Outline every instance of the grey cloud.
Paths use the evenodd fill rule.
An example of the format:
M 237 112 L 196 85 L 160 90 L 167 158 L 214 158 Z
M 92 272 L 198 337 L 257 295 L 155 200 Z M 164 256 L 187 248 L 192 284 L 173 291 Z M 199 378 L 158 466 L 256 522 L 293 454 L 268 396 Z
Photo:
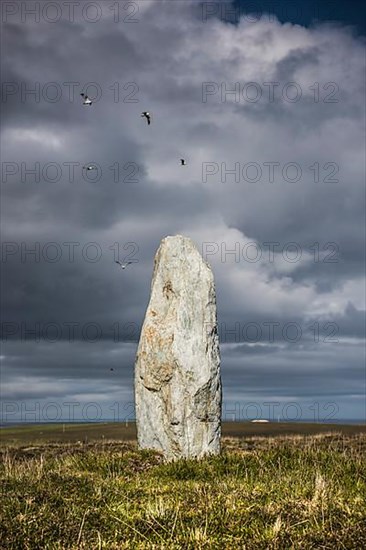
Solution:
M 336 264 L 308 261 L 287 272 L 265 263 L 220 263 L 217 258 L 211 258 L 216 280 L 219 321 L 231 329 L 236 323 L 298 323 L 304 334 L 298 344 L 291 344 L 278 333 L 270 346 L 264 332 L 254 347 L 241 340 L 234 350 L 222 345 L 222 367 L 227 403 L 241 384 L 247 395 L 320 396 L 345 395 L 349 411 L 362 383 L 362 351 L 358 342 L 364 329 L 364 314 L 359 282 L 364 272 L 364 208 L 362 130 L 362 40 L 341 28 L 285 28 L 277 22 L 233 26 L 214 20 L 202 24 L 195 5 L 180 2 L 142 7 L 137 25 L 113 25 L 106 19 L 93 26 L 78 19 L 75 23 L 61 22 L 51 26 L 11 24 L 4 26 L 6 46 L 3 78 L 9 82 L 24 82 L 31 87 L 34 82 L 99 82 L 104 96 L 89 110 L 63 96 L 60 102 L 35 101 L 30 97 L 23 103 L 16 94 L 3 103 L 3 162 L 33 163 L 98 162 L 104 171 L 101 182 L 84 182 L 79 171 L 74 183 L 69 183 L 64 171 L 60 182 L 23 183 L 16 177 L 2 185 L 6 242 L 28 243 L 98 242 L 103 252 L 99 263 L 85 261 L 78 250 L 71 264 L 64 255 L 59 262 L 22 260 L 18 253 L 2 262 L 3 321 L 32 328 L 37 323 L 98 323 L 103 334 L 93 345 L 78 335 L 70 344 L 64 334 L 54 343 L 22 341 L 18 333 L 2 343 L 7 396 L 12 399 L 27 399 L 27 385 L 19 386 L 16 380 L 27 379 L 32 399 L 60 398 L 81 393 L 118 393 L 131 395 L 134 352 L 149 295 L 154 254 L 163 236 L 185 231 L 202 248 L 202 242 L 249 238 L 263 246 L 267 241 L 297 242 L 307 254 L 315 242 L 339 244 L 339 260 Z M 302 102 L 221 103 L 219 95 L 202 104 L 202 81 L 231 82 L 250 79 L 262 83 L 267 80 L 300 81 L 307 95 Z M 278 178 L 273 184 L 202 182 L 202 162 L 244 163 L 252 161 L 299 162 L 305 171 L 301 182 L 290 184 Z M 338 323 L 340 339 L 351 338 L 353 345 L 342 342 L 328 353 L 324 343 L 315 346 L 309 326 L 316 321 Z M 339 104 L 312 103 L 309 87 L 315 79 L 337 82 L 340 87 Z M 138 244 L 138 263 L 122 274 L 114 263 L 113 242 Z M 338 162 L 340 169 L 339 184 L 314 183 L 308 167 L 315 163 Z M 135 162 L 139 168 L 138 183 L 114 183 L 110 166 L 115 162 Z M 135 81 L 139 88 L 137 103 L 114 102 L 110 85 Z M 119 372 L 119 383 L 114 387 L 104 377 L 109 365 Z M 139 115 L 146 107 L 154 113 L 153 125 L 147 129 Z M 122 328 L 119 342 L 114 342 L 113 324 L 119 322 Z M 176 162 L 183 154 L 189 161 L 183 172 Z M 135 327 L 133 335 L 122 329 L 130 323 Z

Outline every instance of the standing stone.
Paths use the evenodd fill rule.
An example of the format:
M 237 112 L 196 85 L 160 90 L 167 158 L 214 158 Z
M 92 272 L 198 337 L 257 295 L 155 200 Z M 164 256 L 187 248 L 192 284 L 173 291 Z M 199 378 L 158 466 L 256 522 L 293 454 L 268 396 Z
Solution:
M 183 457 L 200 457 L 206 454 L 218 454 L 220 450 L 221 424 L 221 399 L 220 356 L 217 326 L 215 285 L 211 268 L 203 259 L 191 239 L 178 235 L 164 238 L 156 254 L 150 299 L 141 333 L 135 364 L 135 394 L 137 430 L 139 447 L 161 450 L 168 460 Z

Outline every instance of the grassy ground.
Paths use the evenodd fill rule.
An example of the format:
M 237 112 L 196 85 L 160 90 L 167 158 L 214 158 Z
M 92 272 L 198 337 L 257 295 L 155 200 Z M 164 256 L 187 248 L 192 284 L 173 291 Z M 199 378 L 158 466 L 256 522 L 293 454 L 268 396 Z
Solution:
M 0 447 L 3 494 L 0 531 L 1 549 L 20 549 L 154 549 L 308 549 L 313 548 L 359 550 L 366 547 L 366 433 L 347 434 L 334 432 L 314 435 L 295 435 L 224 437 L 222 455 L 201 460 L 181 460 L 167 465 L 157 452 L 137 450 L 135 442 L 103 440 L 74 443 L 38 443 L 30 446 L 20 442 Z

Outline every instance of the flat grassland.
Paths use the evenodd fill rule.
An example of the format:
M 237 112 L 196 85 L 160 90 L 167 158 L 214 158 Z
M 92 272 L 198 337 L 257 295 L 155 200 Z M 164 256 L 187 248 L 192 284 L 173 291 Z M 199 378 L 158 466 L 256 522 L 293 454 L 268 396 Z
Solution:
M 366 427 L 311 424 L 277 424 L 223 423 L 223 447 L 221 455 L 200 460 L 181 460 L 166 464 L 158 452 L 137 449 L 134 425 L 115 424 L 26 426 L 1 429 L 0 470 L 2 489 L 0 529 L 0 549 L 7 549 L 193 549 L 264 549 L 336 549 L 359 550 L 366 547 Z
M 12 427 L 8 427 L 0 429 L 0 445 L 9 445 L 60 442 L 87 442 L 104 440 L 131 441 L 137 438 L 135 422 L 106 422 L 106 423 L 32 424 L 25 424 Z M 366 433 L 366 425 L 343 425 L 319 423 L 283 423 L 271 422 L 262 424 L 247 422 L 222 422 L 222 435 L 232 437 L 263 436 L 292 435 L 307 435 L 323 433 L 338 432 L 347 435 Z

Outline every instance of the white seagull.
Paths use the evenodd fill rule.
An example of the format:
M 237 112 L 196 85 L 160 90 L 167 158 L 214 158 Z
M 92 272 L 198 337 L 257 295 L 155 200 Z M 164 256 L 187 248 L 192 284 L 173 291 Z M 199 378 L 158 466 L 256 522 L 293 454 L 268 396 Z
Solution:
M 128 261 L 126 264 L 122 264 L 120 261 L 116 261 L 114 262 L 120 265 L 122 269 L 124 269 L 129 265 L 133 263 L 132 261 Z
M 184 159 L 180 159 L 181 162 L 181 166 L 186 166 L 187 164 L 186 160 Z
M 151 114 L 148 112 L 143 112 L 141 115 L 141 117 L 145 117 L 149 126 L 151 123 Z
M 90 99 L 86 94 L 82 93 L 81 92 L 81 97 L 83 97 L 83 105 L 91 106 L 92 105 L 92 101 Z

